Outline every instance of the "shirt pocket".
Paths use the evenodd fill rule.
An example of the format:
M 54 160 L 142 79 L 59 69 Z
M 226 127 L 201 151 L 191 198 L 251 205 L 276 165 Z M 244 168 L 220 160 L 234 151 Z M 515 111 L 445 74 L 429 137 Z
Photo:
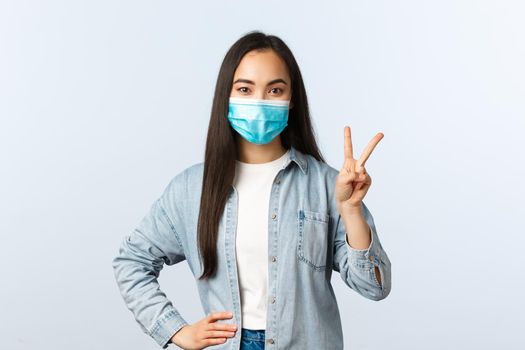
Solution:
M 300 209 L 298 212 L 298 231 L 297 256 L 300 261 L 306 264 L 315 271 L 324 271 L 327 266 L 327 257 L 328 233 L 329 215 L 322 212 L 317 212 Z

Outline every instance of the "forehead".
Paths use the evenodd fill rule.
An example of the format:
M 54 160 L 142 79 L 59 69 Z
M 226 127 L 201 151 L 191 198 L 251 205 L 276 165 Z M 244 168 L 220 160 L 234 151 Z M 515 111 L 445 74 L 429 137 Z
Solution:
M 234 79 L 241 78 L 253 80 L 255 82 L 262 82 L 278 78 L 282 78 L 289 82 L 288 69 L 283 59 L 272 50 L 259 51 L 253 50 L 244 55 L 237 68 L 234 75 Z

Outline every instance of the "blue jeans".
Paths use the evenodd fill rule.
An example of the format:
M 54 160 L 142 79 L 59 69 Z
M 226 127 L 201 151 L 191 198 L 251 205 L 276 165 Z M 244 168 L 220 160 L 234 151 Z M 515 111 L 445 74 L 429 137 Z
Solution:
M 241 328 L 241 341 L 240 350 L 264 350 L 265 340 L 265 330 L 254 330 L 243 328 Z

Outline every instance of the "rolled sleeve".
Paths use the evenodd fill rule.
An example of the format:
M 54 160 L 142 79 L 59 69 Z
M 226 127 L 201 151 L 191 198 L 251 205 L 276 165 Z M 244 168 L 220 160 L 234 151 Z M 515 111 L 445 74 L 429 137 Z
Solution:
M 354 248 L 348 243 L 346 229 L 340 215 L 338 218 L 336 230 L 334 261 L 334 270 L 339 271 L 344 282 L 351 288 L 355 290 L 363 296 L 369 299 L 378 301 L 387 297 L 391 289 L 391 263 L 386 252 L 383 248 L 379 239 L 372 215 L 364 203 L 362 201 L 363 214 L 371 232 L 371 241 L 369 247 L 362 249 L 358 249 Z M 375 267 L 377 267 L 381 275 L 381 284 L 379 281 Z
M 150 336 L 163 348 L 167 348 L 170 342 L 172 337 L 183 327 L 189 323 L 179 314 L 177 310 L 173 309 L 166 313 L 157 320 L 152 328 L 149 332 Z
M 345 233 L 345 240 L 349 258 L 355 267 L 360 268 L 372 268 L 373 266 L 377 266 L 381 262 L 382 250 L 378 242 L 377 234 L 374 229 L 370 228 L 371 238 L 371 242 L 368 248 L 362 249 L 357 249 L 352 247 L 348 242 L 346 232 Z
M 161 271 L 165 265 L 173 265 L 185 260 L 184 248 L 178 233 L 174 227 L 182 227 L 176 224 L 177 215 L 167 212 L 165 208 L 169 201 L 167 196 L 171 193 L 171 187 L 168 187 L 160 198 L 152 204 L 149 211 L 132 231 L 122 239 L 118 254 L 112 259 L 112 264 L 116 281 L 123 299 L 127 307 L 132 313 L 143 331 L 149 335 L 163 348 L 167 348 L 172 336 L 184 326 L 188 324 L 161 288 L 158 279 Z

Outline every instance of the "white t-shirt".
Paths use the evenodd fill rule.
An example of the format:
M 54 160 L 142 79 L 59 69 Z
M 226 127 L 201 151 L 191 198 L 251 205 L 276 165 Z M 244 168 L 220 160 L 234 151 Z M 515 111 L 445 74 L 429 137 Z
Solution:
M 236 238 L 236 252 L 241 298 L 242 327 L 250 329 L 266 329 L 268 270 L 268 224 L 270 192 L 276 175 L 284 166 L 289 156 L 289 150 L 279 158 L 269 162 L 254 164 L 236 161 L 234 185 L 238 193 L 238 212 Z

